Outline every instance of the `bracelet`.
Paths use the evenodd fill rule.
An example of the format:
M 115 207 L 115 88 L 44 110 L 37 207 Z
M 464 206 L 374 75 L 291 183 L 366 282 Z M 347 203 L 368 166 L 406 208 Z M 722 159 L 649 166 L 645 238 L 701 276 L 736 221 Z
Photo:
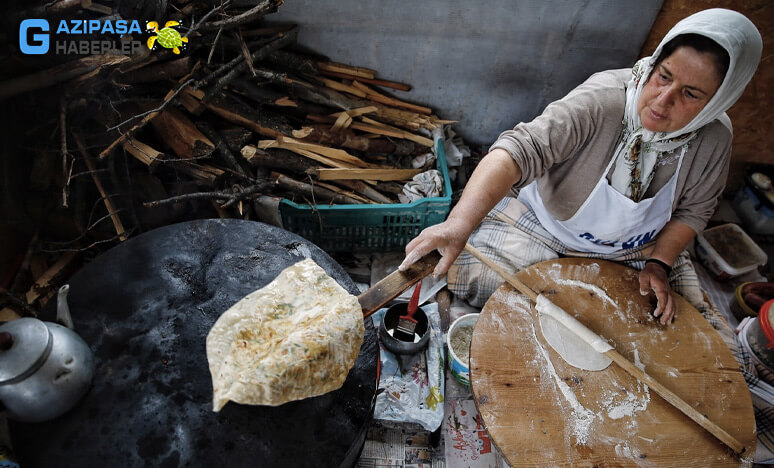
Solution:
M 672 267 L 663 261 L 655 258 L 650 258 L 645 261 L 645 264 L 650 263 L 654 263 L 662 267 L 665 271 L 668 277 L 670 275 L 672 271 Z

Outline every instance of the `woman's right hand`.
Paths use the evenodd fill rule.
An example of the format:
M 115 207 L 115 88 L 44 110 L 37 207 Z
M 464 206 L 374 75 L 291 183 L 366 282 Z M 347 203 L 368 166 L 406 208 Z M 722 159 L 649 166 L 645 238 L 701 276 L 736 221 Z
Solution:
M 444 275 L 464 248 L 473 228 L 466 223 L 450 217 L 443 223 L 426 228 L 406 246 L 406 257 L 399 267 L 399 271 L 404 271 L 411 265 L 435 249 L 443 256 L 432 273 L 436 277 Z
M 512 158 L 504 149 L 494 149 L 483 158 L 471 176 L 457 204 L 443 223 L 426 228 L 406 246 L 406 257 L 399 267 L 399 271 L 404 271 L 411 265 L 434 250 L 438 250 L 442 257 L 432 274 L 437 277 L 446 273 L 465 246 L 470 235 L 491 209 L 507 194 L 510 189 L 521 177 L 521 171 Z

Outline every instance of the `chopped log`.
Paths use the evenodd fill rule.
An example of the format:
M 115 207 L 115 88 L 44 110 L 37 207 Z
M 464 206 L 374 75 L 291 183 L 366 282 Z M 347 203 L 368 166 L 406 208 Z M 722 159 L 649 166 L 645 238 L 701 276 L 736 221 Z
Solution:
M 359 108 L 373 106 L 377 108 L 376 114 L 379 118 L 397 126 L 410 130 L 418 130 L 422 128 L 433 130 L 446 123 L 453 123 L 453 121 L 441 120 L 434 116 L 420 114 L 403 109 L 399 109 L 369 100 L 346 95 L 332 89 L 314 85 L 297 79 L 291 78 L 284 74 L 269 70 L 258 68 L 257 72 L 260 77 L 268 80 L 273 83 L 289 87 L 293 95 L 305 100 L 344 111 Z
M 414 176 L 422 172 L 421 169 L 358 169 L 322 168 L 314 170 L 314 173 L 319 180 L 370 180 L 393 181 L 400 181 L 409 180 Z
M 293 179 L 280 173 L 272 172 L 270 177 L 278 187 L 301 195 L 315 204 L 319 204 L 318 201 L 328 202 L 333 204 L 337 203 L 344 204 L 363 204 L 362 202 L 343 194 L 337 193 L 326 188 L 313 185 Z
M 402 185 L 394 182 L 381 182 L 376 184 L 375 183 L 375 188 L 381 192 L 386 193 L 397 195 L 403 194 Z
M 352 167 L 351 165 L 334 160 L 321 155 L 314 152 L 299 148 L 300 147 L 289 147 L 288 149 L 293 152 L 328 166 L 342 168 Z M 276 141 L 277 140 L 264 141 L 264 146 L 259 141 L 259 149 L 265 149 L 271 147 L 278 147 Z
M 326 70 L 320 70 L 319 73 L 323 75 L 339 78 L 350 80 L 356 80 L 364 83 L 404 91 L 409 91 L 413 88 L 411 85 L 393 81 L 377 79 L 370 79 L 345 73 L 337 72 Z
M 246 159 L 251 166 L 269 169 L 277 171 L 305 174 L 307 170 L 319 168 L 320 166 L 311 162 L 309 159 L 287 150 L 279 149 L 263 150 L 251 145 L 247 145 L 241 149 L 242 156 Z
M 180 59 L 148 66 L 126 73 L 117 73 L 113 80 L 120 84 L 125 84 L 144 83 L 172 79 L 177 79 L 189 73 L 191 69 L 191 58 L 187 56 Z
M 179 97 L 180 103 L 189 113 L 195 116 L 199 116 L 208 108 L 198 99 L 193 95 L 185 92 L 181 92 Z
M 163 144 L 170 148 L 173 153 L 179 158 L 184 159 L 199 158 L 206 157 L 212 154 L 215 149 L 215 144 L 199 131 L 191 120 L 182 112 L 176 108 L 172 107 L 167 107 L 159 116 L 151 121 L 153 127 Z
M 374 80 L 376 72 L 373 70 L 361 67 L 356 67 L 335 62 L 318 61 L 316 65 L 319 70 L 338 72 Z
M 220 129 L 220 133 L 232 153 L 239 153 L 242 149 L 252 137 L 253 133 L 249 130 L 242 127 L 237 126 L 235 127 Z
M 229 83 L 229 88 L 248 97 L 259 104 L 281 107 L 297 107 L 297 104 L 291 100 L 288 94 L 279 92 L 266 86 L 256 85 L 256 83 L 245 79 L 238 78 Z
M 330 130 L 329 126 L 321 125 L 310 125 L 298 130 L 293 131 L 293 136 L 297 139 L 318 144 L 332 146 L 339 146 L 355 150 L 374 153 L 401 155 L 410 155 L 417 152 L 417 147 L 414 142 L 403 140 L 398 140 L 392 141 L 379 138 L 372 138 L 356 135 L 352 130 L 344 130 L 336 132 Z
M 196 123 L 197 128 L 214 143 L 217 151 L 229 167 L 238 173 L 248 178 L 252 178 L 252 175 L 247 172 L 239 163 L 226 144 L 224 140 L 213 127 L 206 122 L 201 120 Z
M 145 126 L 149 122 L 156 118 L 160 114 L 162 109 L 171 102 L 172 99 L 188 87 L 189 75 L 186 75 L 177 82 L 181 84 L 176 90 L 171 90 L 167 93 L 162 101 L 161 105 L 152 112 L 150 112 L 143 116 L 141 121 L 122 134 L 98 155 L 100 159 L 102 159 L 108 156 L 116 146 L 123 143 L 123 141 L 130 137 L 136 132 Z M 198 69 L 198 61 L 190 73 L 192 74 Z M 115 128 L 118 129 L 125 123 L 121 123 Z
M 118 214 L 119 211 L 105 190 L 96 172 L 96 168 L 91 158 L 81 140 L 78 134 L 73 132 L 73 136 L 79 151 L 90 173 L 95 185 L 101 196 L 106 209 L 110 217 L 120 241 L 123 242 L 128 238 L 122 222 Z
M 25 296 L 27 303 L 31 305 L 35 303 L 40 298 L 48 293 L 55 286 L 53 282 L 62 271 L 69 267 L 75 261 L 78 256 L 78 252 L 68 251 L 63 254 L 41 277 L 37 278 L 35 282 L 27 292 Z
M 129 138 L 123 142 L 123 147 L 126 152 L 147 166 L 152 169 L 158 165 L 159 161 L 166 157 L 166 155 L 158 151 L 146 144 L 134 138 Z
M 378 203 L 382 203 L 386 204 L 397 203 L 396 201 L 385 196 L 362 181 L 356 180 L 337 180 L 336 183 L 351 189 L 352 190 L 363 195 L 368 198 Z
M 308 57 L 283 50 L 275 50 L 266 56 L 267 61 L 280 65 L 287 70 L 302 74 L 306 74 L 319 75 L 319 71 L 313 59 Z
M 257 122 L 253 118 L 249 118 L 236 111 L 225 108 L 226 103 L 222 103 L 218 100 L 214 100 L 210 102 L 203 102 L 204 105 L 211 111 L 232 123 L 239 125 L 263 136 L 274 138 L 284 137 L 284 133 L 276 129 L 262 125 Z M 182 91 L 186 93 L 200 100 L 204 93 L 199 90 L 195 90 L 189 87 Z
M 378 135 L 390 136 L 392 137 L 406 139 L 430 148 L 434 147 L 431 139 L 414 134 L 401 129 L 387 126 L 378 122 L 375 124 L 369 124 L 358 122 L 351 122 L 350 128 Z M 313 115 L 307 115 L 307 119 L 317 122 L 335 122 L 336 117 Z
M 225 175 L 225 171 L 215 167 L 203 164 L 198 164 L 188 161 L 170 161 L 169 164 L 176 170 L 191 177 L 202 181 L 210 186 L 214 186 L 218 180 Z
M 315 185 L 317 187 L 321 187 L 326 188 L 334 192 L 339 194 L 344 195 L 357 200 L 363 204 L 376 204 L 375 202 L 365 197 L 358 194 L 342 188 L 336 185 L 328 183 L 317 181 Z
M 108 67 L 129 61 L 128 57 L 124 56 L 105 54 L 107 55 L 89 56 L 75 60 L 32 74 L 7 80 L 0 83 L 0 101 L 12 96 L 34 90 L 48 87 L 58 83 L 70 80 L 76 77 L 97 71 L 104 67 Z
M 275 148 L 287 149 L 305 155 L 303 152 L 310 152 L 322 156 L 327 159 L 335 161 L 345 165 L 344 167 L 368 167 L 372 165 L 342 150 L 300 141 L 285 137 L 281 137 L 274 140 L 263 140 L 259 141 L 258 147 L 262 149 Z

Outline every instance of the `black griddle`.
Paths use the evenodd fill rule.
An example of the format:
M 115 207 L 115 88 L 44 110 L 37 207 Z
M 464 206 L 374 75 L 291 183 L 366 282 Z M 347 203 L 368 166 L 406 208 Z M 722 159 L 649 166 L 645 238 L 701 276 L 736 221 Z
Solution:
M 359 357 L 341 389 L 324 395 L 275 407 L 241 405 L 230 402 L 218 414 L 212 411 L 212 383 L 205 352 L 205 337 L 220 314 L 246 295 L 270 282 L 285 268 L 309 256 L 353 295 L 359 291 L 344 270 L 322 250 L 299 236 L 265 224 L 240 220 L 201 220 L 161 227 L 129 240 L 94 259 L 71 279 L 69 301 L 75 328 L 95 353 L 96 369 L 93 384 L 83 401 L 64 416 L 41 424 L 10 423 L 12 441 L 22 467 L 81 467 L 98 466 L 129 467 L 352 466 L 359 455 L 372 414 L 376 388 L 378 353 L 376 331 L 368 325 Z M 43 319 L 53 320 L 55 304 L 51 304 Z

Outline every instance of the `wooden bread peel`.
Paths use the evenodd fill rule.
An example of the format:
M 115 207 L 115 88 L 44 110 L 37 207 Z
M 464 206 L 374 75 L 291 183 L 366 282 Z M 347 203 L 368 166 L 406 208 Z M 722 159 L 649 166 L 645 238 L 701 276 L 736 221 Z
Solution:
M 702 427 L 733 450 L 738 454 L 744 453 L 746 449 L 742 443 L 700 413 L 678 396 L 633 364 L 614 349 L 609 350 L 603 353 L 633 377 L 646 384 L 669 403 Z M 535 302 L 539 295 L 515 277 L 504 270 L 500 266 L 493 262 L 468 243 L 464 249 L 494 271 L 520 292 L 524 294 Z M 587 333 L 598 336 L 576 321 Z M 564 312 L 571 320 L 575 319 Z M 573 332 L 577 330 L 570 328 Z
M 358 300 L 363 311 L 364 318 L 370 316 L 408 288 L 418 282 L 432 272 L 442 256 L 436 251 L 434 251 L 426 255 L 403 271 L 396 270 L 359 295 Z

